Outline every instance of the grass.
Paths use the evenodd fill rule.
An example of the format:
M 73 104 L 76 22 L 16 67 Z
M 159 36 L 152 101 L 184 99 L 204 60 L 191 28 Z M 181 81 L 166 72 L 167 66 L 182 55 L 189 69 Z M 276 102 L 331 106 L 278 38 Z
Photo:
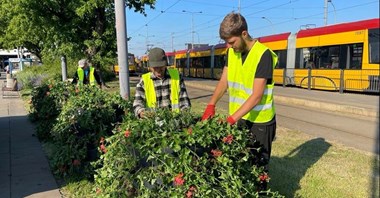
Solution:
M 326 141 L 322 138 L 313 137 L 298 131 L 293 131 L 282 127 L 280 122 L 277 131 L 276 139 L 273 143 L 271 160 L 270 165 L 270 188 L 287 197 L 345 197 L 379 197 L 379 156 L 342 145 L 335 142 Z M 61 185 L 61 191 L 65 197 L 93 197 L 95 190 L 92 182 L 87 180 L 76 180 L 66 179 Z M 192 111 L 200 116 L 207 104 L 195 101 L 192 101 Z M 106 91 L 115 92 L 119 91 L 118 81 L 107 82 L 108 87 Z M 223 114 L 227 114 L 227 110 L 218 109 L 218 113 Z M 131 89 L 131 95 L 133 96 L 134 89 Z
M 270 186 L 273 190 L 278 191 L 287 197 L 379 197 L 379 161 L 378 156 L 342 145 L 337 143 L 327 141 L 322 138 L 318 138 L 307 135 L 301 132 L 293 131 L 280 127 L 277 131 L 277 138 L 273 143 L 272 156 L 270 164 L 270 173 L 271 179 Z

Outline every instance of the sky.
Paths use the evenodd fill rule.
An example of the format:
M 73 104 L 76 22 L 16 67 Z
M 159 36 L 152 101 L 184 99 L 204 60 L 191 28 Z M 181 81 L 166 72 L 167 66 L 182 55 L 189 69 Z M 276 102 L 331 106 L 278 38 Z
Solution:
M 320 27 L 325 26 L 324 7 L 324 0 L 157 0 L 155 4 L 155 9 L 146 8 L 146 16 L 128 9 L 126 11 L 127 36 L 132 38 L 128 42 L 128 52 L 134 54 L 139 57 L 145 54 L 148 48 L 157 47 L 163 48 L 167 52 L 186 49 L 186 43 L 203 44 L 213 45 L 225 42 L 219 38 L 219 27 L 220 23 L 227 14 L 233 11 L 241 13 L 246 18 L 248 25 L 248 31 L 253 38 L 257 37 L 289 32 L 294 33 L 305 27 Z M 328 0 L 330 1 L 327 5 L 327 25 L 370 19 L 375 18 L 379 18 L 379 0 Z

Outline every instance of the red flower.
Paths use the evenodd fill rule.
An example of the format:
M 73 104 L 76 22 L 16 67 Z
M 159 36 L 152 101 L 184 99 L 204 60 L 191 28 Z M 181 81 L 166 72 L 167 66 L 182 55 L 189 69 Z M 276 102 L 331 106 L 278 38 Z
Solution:
M 233 140 L 233 136 L 234 135 L 231 134 L 227 135 L 227 136 L 223 138 L 223 142 L 229 144 L 231 144 Z
M 50 92 L 46 92 L 46 96 L 49 96 L 50 94 Z
M 190 185 L 189 191 L 195 191 L 197 189 L 196 186 L 192 185 L 191 187 Z
M 214 157 L 218 157 L 222 155 L 222 151 L 221 151 L 217 149 L 213 150 L 215 149 L 212 149 L 211 152 Z
M 179 173 L 175 178 L 174 176 L 174 185 L 176 186 L 183 185 L 185 181 L 183 178 L 183 173 Z
M 192 128 L 189 127 L 187 130 L 188 134 L 191 135 L 193 131 Z
M 128 130 L 126 130 L 124 134 L 124 135 L 127 139 L 130 135 L 132 133 Z
M 72 164 L 75 166 L 79 166 L 81 164 L 80 160 L 76 159 L 74 160 L 73 160 Z
M 189 190 L 188 192 L 187 190 L 186 197 L 187 198 L 192 198 L 193 193 L 191 193 L 193 192 Z
M 264 173 L 259 176 L 260 181 L 268 181 L 269 179 L 269 177 L 267 173 Z
M 101 144 L 100 146 L 100 150 L 104 153 L 108 152 L 107 151 L 107 150 L 104 144 Z
M 49 84 L 48 88 L 49 87 L 50 90 L 53 86 L 52 84 Z
M 197 191 L 196 190 L 196 188 L 193 184 L 192 187 L 191 185 L 186 194 L 186 198 L 192 198 L 193 196 L 193 192 Z

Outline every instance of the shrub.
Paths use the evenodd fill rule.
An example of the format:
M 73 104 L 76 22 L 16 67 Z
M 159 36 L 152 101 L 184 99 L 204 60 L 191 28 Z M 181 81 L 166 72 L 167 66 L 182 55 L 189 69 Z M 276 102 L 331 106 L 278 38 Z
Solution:
M 53 156 L 52 163 L 56 173 L 63 175 L 75 175 L 76 173 L 92 178 L 92 169 L 88 162 L 97 159 L 99 143 L 101 137 L 106 137 L 112 134 L 112 130 L 116 122 L 120 121 L 125 112 L 129 112 L 131 107 L 131 102 L 123 100 L 118 94 L 111 95 L 94 86 L 86 86 L 79 87 L 75 95 L 70 96 L 63 107 L 61 112 L 57 118 L 51 133 L 55 147 L 53 151 Z
M 75 95 L 75 90 L 73 86 L 67 82 L 63 82 L 51 80 L 33 89 L 32 94 L 30 111 L 29 116 L 32 121 L 37 121 L 37 125 L 36 132 L 39 139 L 43 141 L 47 140 L 51 138 L 50 132 L 53 126 L 56 122 L 56 118 L 60 113 L 62 108 L 70 96 Z
M 255 156 L 252 154 L 247 131 L 242 131 L 224 122 L 225 118 L 218 116 L 210 121 L 202 122 L 188 112 L 176 114 L 166 110 L 160 110 L 147 119 L 136 120 L 133 116 L 127 117 L 121 125 L 114 130 L 115 135 L 108 138 L 103 142 L 103 153 L 100 159 L 93 165 L 97 168 L 95 178 L 97 196 L 104 197 L 255 197 L 259 195 L 258 188 L 262 182 L 266 182 L 270 179 L 263 171 L 263 167 L 258 167 L 253 164 Z M 264 194 L 274 197 L 281 196 L 277 193 L 268 191 Z

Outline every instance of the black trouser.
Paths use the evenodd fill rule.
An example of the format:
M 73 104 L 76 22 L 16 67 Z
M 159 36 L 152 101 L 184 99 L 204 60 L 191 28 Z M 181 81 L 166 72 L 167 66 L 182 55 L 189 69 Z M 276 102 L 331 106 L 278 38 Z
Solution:
M 272 120 L 266 123 L 253 123 L 249 121 L 240 119 L 237 126 L 241 129 L 249 129 L 250 144 L 247 145 L 252 148 L 251 151 L 256 157 L 254 160 L 254 164 L 258 166 L 264 166 L 264 169 L 267 173 L 269 170 L 269 162 L 271 154 L 272 141 L 274 140 L 276 133 L 276 121 L 275 116 Z

